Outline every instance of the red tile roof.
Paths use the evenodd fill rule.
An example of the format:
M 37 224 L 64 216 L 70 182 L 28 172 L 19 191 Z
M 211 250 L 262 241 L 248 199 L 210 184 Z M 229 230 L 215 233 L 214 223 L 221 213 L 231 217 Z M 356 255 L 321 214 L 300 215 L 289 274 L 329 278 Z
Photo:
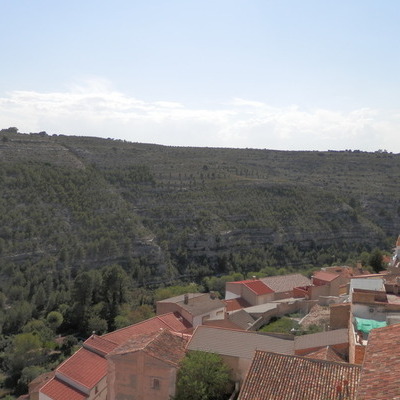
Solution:
M 252 291 L 258 295 L 262 295 L 266 294 L 273 293 L 273 290 L 260 280 L 256 279 L 251 279 L 253 280 L 248 280 L 229 282 L 230 283 L 237 284 L 241 284 L 247 287 Z
M 188 341 L 188 335 L 173 333 L 168 330 L 163 329 L 158 331 L 137 336 L 132 338 L 109 354 L 109 356 L 124 354 L 139 351 L 143 351 L 152 356 L 170 364 L 177 366 L 184 356 L 185 354 L 185 348 Z
M 221 328 L 232 329 L 241 330 L 242 328 L 238 325 L 228 319 L 208 319 L 201 324 L 203 325 L 213 327 L 217 327 Z
M 101 337 L 121 345 L 133 336 L 149 333 L 163 329 L 167 329 L 178 332 L 185 332 L 193 326 L 176 313 L 170 313 L 155 317 L 135 324 L 104 335 Z
M 247 301 L 240 297 L 238 298 L 236 298 L 227 300 L 223 300 L 223 301 L 226 305 L 226 311 L 229 312 L 252 306 L 247 302 Z
M 306 354 L 305 357 L 308 358 L 338 362 L 345 362 L 345 360 L 330 346 L 326 346 L 316 351 Z
M 271 289 L 265 284 L 259 280 L 252 280 L 254 281 L 249 281 L 245 283 L 246 288 L 247 287 L 255 293 L 257 294 L 255 295 L 263 295 L 271 293 L 273 293 L 273 290 Z
M 266 352 L 257 350 L 237 400 L 316 400 L 339 399 L 339 393 L 346 395 L 345 400 L 355 399 L 355 390 L 359 379 L 360 367 L 348 364 L 309 359 L 303 357 Z
M 193 326 L 186 321 L 177 313 L 164 314 L 139 323 L 101 336 L 93 335 L 85 341 L 82 348 L 69 358 L 56 369 L 56 375 L 60 378 L 66 377 L 72 381 L 88 389 L 92 389 L 107 373 L 107 361 L 104 357 L 122 344 L 128 341 L 134 336 L 144 334 L 159 333 L 161 329 L 178 332 L 185 332 Z M 60 396 L 64 396 L 63 393 L 67 391 L 59 379 L 51 379 L 51 385 L 45 384 L 40 391 L 44 393 L 43 389 L 51 391 L 54 400 L 75 400 L 74 396 L 70 398 L 68 396 L 62 397 L 56 396 L 56 389 L 60 388 Z
M 286 275 L 272 276 L 259 279 L 264 283 L 276 293 L 280 293 L 290 291 L 296 287 L 300 287 L 309 286 L 311 283 L 310 279 L 309 279 L 303 275 L 299 274 L 290 274 Z
M 67 377 L 72 380 L 89 389 L 93 388 L 107 373 L 107 362 L 105 358 L 84 348 L 81 348 L 56 369 L 56 377 L 60 374 Z
M 107 339 L 96 335 L 92 335 L 83 343 L 83 347 L 94 352 L 104 356 L 113 350 L 117 347 L 118 347 L 118 344 Z
M 314 273 L 312 277 L 313 278 L 323 281 L 328 282 L 330 282 L 339 277 L 339 274 L 332 273 L 324 271 L 318 271 Z
M 372 330 L 369 335 L 359 386 L 357 392 L 357 400 L 379 400 L 400 398 L 400 367 L 399 363 L 400 357 L 400 324 L 396 324 L 385 327 Z
M 87 396 L 81 392 L 75 389 L 63 382 L 56 378 L 54 378 L 46 384 L 42 389 L 41 392 L 52 399 L 57 400 L 83 400 L 87 399 Z

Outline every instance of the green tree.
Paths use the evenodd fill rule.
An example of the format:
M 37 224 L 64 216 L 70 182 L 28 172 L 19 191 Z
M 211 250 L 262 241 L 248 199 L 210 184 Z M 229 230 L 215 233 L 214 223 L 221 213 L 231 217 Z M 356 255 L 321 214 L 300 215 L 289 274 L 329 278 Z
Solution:
M 6 361 L 7 369 L 13 374 L 19 374 L 25 367 L 34 365 L 40 362 L 43 354 L 41 353 L 42 343 L 38 334 L 32 333 L 23 333 L 15 336 L 12 341 L 11 348 L 6 350 Z
M 48 342 L 52 340 L 54 336 L 54 332 L 47 326 L 43 320 L 32 319 L 28 323 L 24 325 L 23 330 L 22 328 L 23 333 L 32 333 L 38 336 L 42 342 Z
M 372 266 L 372 267 L 376 273 L 378 273 L 384 269 L 383 260 L 383 254 L 379 249 L 375 249 L 370 255 L 368 262 L 369 265 Z
M 28 366 L 23 369 L 21 373 L 21 376 L 18 381 L 16 389 L 16 394 L 23 394 L 27 392 L 28 392 L 28 384 L 34 379 L 45 372 L 46 372 L 46 369 L 42 367 L 38 366 Z
M 48 325 L 54 332 L 59 328 L 63 321 L 63 317 L 61 313 L 57 311 L 52 311 L 47 315 L 46 320 Z
M 232 390 L 232 382 L 230 378 L 230 370 L 219 355 L 211 353 L 198 351 L 194 351 L 188 353 L 182 361 L 178 374 L 177 383 L 177 392 L 174 400 L 222 400 L 228 398 Z
M 69 356 L 72 354 L 74 347 L 78 344 L 78 340 L 74 336 L 70 335 L 64 339 L 60 349 L 64 356 Z
M 130 283 L 130 278 L 122 267 L 118 265 L 113 265 L 104 268 L 102 272 L 102 295 L 104 303 L 105 316 L 108 323 L 108 327 L 111 329 L 115 329 L 114 322 L 115 317 L 119 314 L 119 308 L 123 303 L 127 302 L 128 290 Z

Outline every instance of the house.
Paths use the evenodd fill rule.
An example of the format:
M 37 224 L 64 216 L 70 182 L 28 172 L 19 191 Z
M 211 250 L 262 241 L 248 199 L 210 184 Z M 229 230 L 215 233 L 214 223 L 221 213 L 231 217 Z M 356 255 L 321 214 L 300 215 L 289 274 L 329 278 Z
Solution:
M 234 378 L 237 382 L 243 380 L 249 368 L 255 352 L 258 349 L 285 354 L 294 354 L 294 344 L 293 337 L 283 335 L 265 334 L 248 331 L 234 330 L 204 326 L 198 326 L 189 341 L 187 347 L 187 351 L 204 351 L 219 354 L 230 368 L 232 369 Z
M 367 400 L 400 399 L 400 369 L 399 365 L 400 355 L 400 324 L 393 325 L 377 329 L 371 331 L 366 350 L 359 383 L 357 391 L 357 400 Z
M 39 396 L 39 400 L 46 400 L 50 399 L 57 400 L 67 398 L 70 400 L 82 400 L 87 399 L 106 400 L 107 392 L 106 382 L 107 364 L 105 357 L 88 348 L 82 347 L 74 354 L 57 368 L 55 372 L 55 377 L 41 388 Z
M 311 280 L 301 274 L 290 274 L 286 275 L 274 276 L 262 278 L 260 280 L 274 292 L 274 300 L 279 300 L 294 297 L 294 288 L 298 287 L 302 287 L 311 285 Z
M 106 357 L 108 364 L 107 384 L 108 390 L 108 399 L 126 399 L 145 400 L 149 399 L 158 400 L 168 400 L 175 395 L 175 389 L 178 366 L 185 354 L 185 348 L 188 339 L 188 335 L 173 333 L 168 330 L 162 329 L 151 333 L 143 334 L 134 337 L 112 351 Z
M 361 367 L 340 362 L 332 362 L 307 358 L 285 354 L 279 354 L 257 350 L 239 394 L 238 400 L 325 400 L 330 399 L 345 400 L 354 400 Z
M 165 315 L 155 317 L 145 321 L 118 330 L 101 336 L 93 335 L 86 340 L 81 348 L 56 368 L 53 376 L 36 386 L 32 386 L 29 395 L 31 400 L 106 400 L 108 385 L 107 381 L 108 363 L 106 356 L 114 350 L 128 341 L 133 337 L 154 332 L 158 332 L 162 329 L 174 332 L 182 333 L 191 329 L 191 325 L 186 321 L 177 313 L 170 313 Z
M 295 288 L 310 286 L 311 282 L 308 278 L 300 274 L 288 274 L 290 275 L 275 276 L 257 279 L 256 278 L 249 280 L 230 282 L 226 282 L 225 301 L 230 301 L 234 299 L 247 302 L 251 306 L 255 306 L 279 300 L 291 298 L 295 297 Z
M 400 299 L 398 295 L 388 294 L 386 291 L 387 286 L 385 282 L 386 278 L 376 274 L 368 277 L 351 279 L 349 298 L 351 300 L 349 322 L 349 361 L 356 364 L 362 364 L 371 331 L 384 326 L 396 324 L 400 322 Z
M 274 291 L 270 288 L 263 282 L 257 279 L 251 279 L 253 280 L 248 280 L 229 282 L 226 283 L 225 300 L 238 299 L 242 299 L 246 302 L 251 306 L 253 306 L 266 303 L 274 300 Z
M 202 324 L 205 320 L 215 318 L 224 318 L 226 307 L 225 303 L 218 298 L 214 293 L 188 293 L 183 295 L 177 296 L 159 301 L 156 302 L 157 311 L 157 315 L 161 315 L 173 312 L 177 312 L 187 321 L 191 324 L 194 328 Z
M 340 276 L 340 274 L 328 272 L 321 270 L 316 272 L 315 272 L 311 278 L 313 285 L 319 287 L 323 286 L 325 289 L 325 293 L 319 295 L 330 296 L 340 296 L 340 288 L 343 282 Z
M 378 274 L 373 274 L 360 277 L 355 277 L 350 279 L 349 291 L 350 301 L 352 301 L 353 292 L 356 289 L 368 290 L 373 291 L 386 292 L 383 275 Z

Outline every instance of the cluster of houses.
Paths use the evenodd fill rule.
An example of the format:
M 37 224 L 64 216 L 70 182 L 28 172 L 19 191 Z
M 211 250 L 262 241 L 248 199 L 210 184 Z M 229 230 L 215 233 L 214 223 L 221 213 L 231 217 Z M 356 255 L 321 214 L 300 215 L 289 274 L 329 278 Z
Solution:
M 359 400 L 400 399 L 400 235 L 393 256 L 387 269 L 382 274 L 368 274 L 360 268 L 343 267 L 329 267 L 318 271 L 309 279 L 299 274 L 250 279 L 226 284 L 226 297 L 223 301 L 213 293 L 189 293 L 157 302 L 157 316 L 134 325 L 100 336 L 94 334 L 85 341 L 80 349 L 52 372 L 40 376 L 30 384 L 29 393 L 19 399 L 42 400 L 167 400 L 174 396 L 177 374 L 181 361 L 187 352 L 194 351 L 212 352 L 220 355 L 232 371 L 232 377 L 237 384 L 231 399 L 246 400 L 337 400 L 351 399 Z M 275 317 L 296 313 L 304 321 L 318 308 L 328 310 L 323 332 L 301 335 L 263 333 L 258 329 Z

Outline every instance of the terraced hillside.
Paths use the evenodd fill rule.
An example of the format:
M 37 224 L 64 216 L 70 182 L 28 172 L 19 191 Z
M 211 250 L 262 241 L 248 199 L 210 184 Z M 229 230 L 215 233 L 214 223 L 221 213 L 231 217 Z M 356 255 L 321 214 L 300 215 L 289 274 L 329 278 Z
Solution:
M 67 270 L 74 274 L 80 268 L 94 268 L 115 262 L 121 264 L 141 285 L 178 278 L 199 279 L 204 275 L 232 271 L 254 271 L 266 266 L 300 269 L 342 260 L 378 246 L 389 249 L 400 230 L 400 155 L 383 152 L 370 153 L 345 151 L 341 152 L 288 152 L 267 150 L 170 147 L 85 137 L 49 136 L 45 134 L 20 134 L 11 129 L 0 132 L 0 260 L 7 265 L 50 262 L 61 270 Z

